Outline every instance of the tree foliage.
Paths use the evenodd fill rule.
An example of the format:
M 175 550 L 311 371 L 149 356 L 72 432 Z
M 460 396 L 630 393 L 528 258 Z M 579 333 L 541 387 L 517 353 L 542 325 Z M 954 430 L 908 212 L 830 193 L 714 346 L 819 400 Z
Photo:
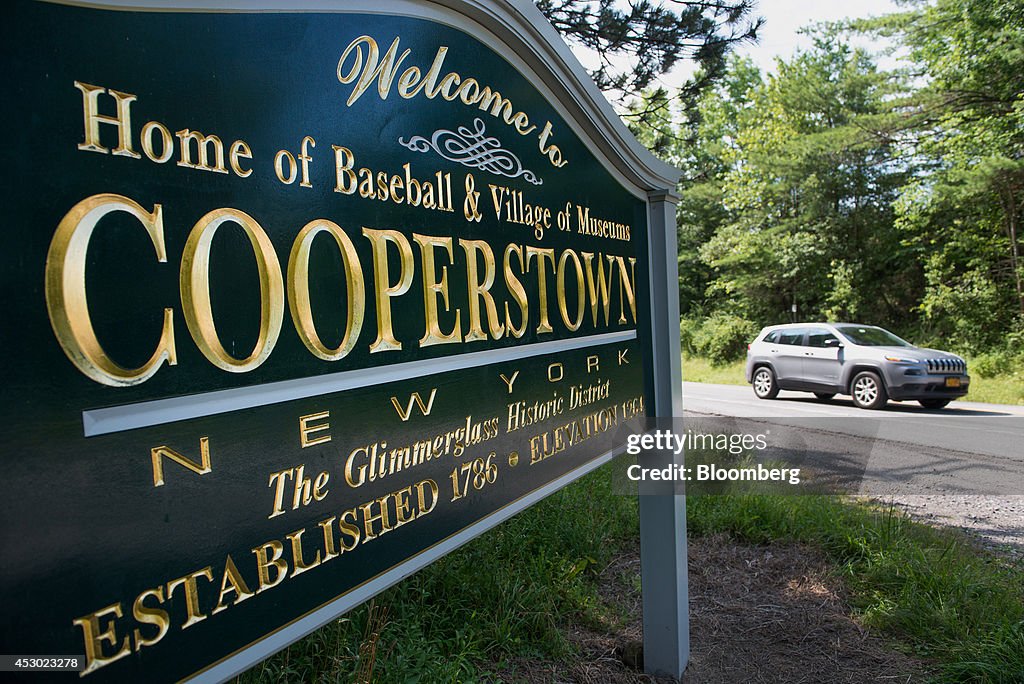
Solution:
M 702 100 L 696 123 L 696 144 L 687 161 L 693 181 L 683 186 L 680 237 L 685 268 L 681 288 L 685 312 L 697 302 L 706 309 L 726 311 L 765 323 L 786 320 L 795 304 L 801 317 L 898 319 L 913 302 L 898 293 L 878 290 L 881 281 L 915 280 L 917 267 L 905 254 L 894 226 L 892 204 L 907 174 L 894 162 L 891 143 L 870 133 L 867 124 L 885 115 L 886 80 L 865 53 L 849 48 L 833 36 L 824 36 L 810 50 L 778 64 L 778 73 L 763 79 L 750 62 L 734 59 L 722 85 Z M 708 269 L 702 273 L 690 266 L 695 258 Z
M 699 76 L 692 79 L 674 96 L 690 100 L 724 73 L 727 55 L 732 47 L 741 42 L 754 40 L 763 20 L 752 16 L 753 0 L 671 0 L 656 2 L 649 0 L 535 0 L 538 7 L 557 30 L 569 41 L 592 51 L 599 62 L 591 74 L 599 88 L 627 100 L 650 88 L 659 76 L 667 73 L 681 61 L 690 59 L 700 67 Z M 647 123 L 660 112 L 664 116 L 664 108 L 634 111 L 634 118 Z M 669 94 L 662 88 L 662 102 L 667 103 Z
M 850 319 L 883 325 L 912 338 L 972 353 L 1009 349 L 1024 342 L 1024 62 L 1024 0 L 904 0 L 901 11 L 881 18 L 805 29 L 815 40 L 812 48 L 778 61 L 775 74 L 763 74 L 749 61 L 733 57 L 721 78 L 691 107 L 643 126 L 641 140 L 684 170 L 679 214 L 681 312 L 692 321 L 737 317 L 761 325 L 796 320 Z M 849 46 L 851 32 L 880 32 L 894 41 L 901 65 L 884 72 L 867 53 Z M 638 109 L 670 99 L 651 90 Z
M 903 115 L 886 133 L 904 139 L 908 155 L 919 161 L 921 168 L 897 201 L 897 225 L 905 231 L 905 240 L 922 255 L 927 283 L 920 305 L 924 323 L 935 334 L 952 339 L 965 350 L 981 350 L 998 346 L 1008 333 L 1024 329 L 1024 266 L 1021 243 L 1024 214 L 1024 1 L 938 0 L 934 3 L 912 2 L 907 11 L 854 26 L 894 36 L 906 50 L 912 67 L 900 105 Z

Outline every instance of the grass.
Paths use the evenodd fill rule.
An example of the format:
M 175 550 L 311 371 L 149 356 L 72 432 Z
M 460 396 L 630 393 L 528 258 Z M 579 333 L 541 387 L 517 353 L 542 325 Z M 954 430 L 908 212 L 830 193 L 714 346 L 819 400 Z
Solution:
M 1018 373 L 1014 375 L 990 378 L 986 378 L 976 374 L 971 375 L 971 388 L 966 400 L 981 402 L 1001 404 L 1024 405 L 1024 376 Z
M 1024 374 L 1019 373 L 989 378 L 983 377 L 976 373 L 972 373 L 970 390 L 965 401 L 1001 404 L 1024 405 Z M 745 362 L 741 361 L 716 366 L 704 358 L 684 356 L 682 363 L 682 373 L 684 381 L 719 384 L 746 385 L 744 370 Z M 972 363 L 968 358 L 968 369 Z
M 568 619 L 597 623 L 613 618 L 597 599 L 596 578 L 628 539 L 635 537 L 638 524 L 636 498 L 613 495 L 607 467 L 601 475 L 593 475 L 561 491 L 376 597 L 372 604 L 363 605 L 242 675 L 237 682 L 379 682 L 383 683 L 496 681 L 493 671 L 511 657 L 567 658 L 571 650 L 559 627 Z
M 803 541 L 821 548 L 831 558 L 850 591 L 861 621 L 898 639 L 908 649 L 936 664 L 936 682 L 976 682 L 1007 683 L 1024 681 L 1024 570 L 972 548 L 961 536 L 912 522 L 898 511 L 829 497 L 748 495 L 744 496 L 705 496 L 688 500 L 688 514 L 691 533 L 725 532 L 738 539 L 758 543 L 781 540 Z
M 238 682 L 435 682 L 502 681 L 497 673 L 514 657 L 568 659 L 574 655 L 560 628 L 569 623 L 613 624 L 622 618 L 597 598 L 597 576 L 617 554 L 634 543 L 638 524 L 636 498 L 612 494 L 612 464 L 556 494 L 242 675 Z M 1001 559 L 973 549 L 961 536 L 914 523 L 895 510 L 832 497 L 733 495 L 690 497 L 686 503 L 690 535 L 724 533 L 746 542 L 799 541 L 822 548 L 847 586 L 859 619 L 935 665 L 937 682 L 1024 682 L 1024 572 Z
M 716 365 L 704 358 L 683 356 L 682 361 L 682 380 L 689 382 L 737 385 L 746 385 L 745 374 L 745 362 L 741 361 L 722 365 Z

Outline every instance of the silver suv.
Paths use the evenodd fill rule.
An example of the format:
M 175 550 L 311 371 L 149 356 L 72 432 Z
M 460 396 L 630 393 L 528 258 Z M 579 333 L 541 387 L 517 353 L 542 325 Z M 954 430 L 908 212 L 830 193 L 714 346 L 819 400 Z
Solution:
M 776 397 L 780 389 L 813 392 L 819 399 L 827 401 L 837 394 L 849 394 L 856 406 L 868 409 L 882 408 L 888 400 L 917 400 L 924 408 L 939 409 L 967 393 L 970 381 L 964 359 L 951 353 L 917 347 L 879 327 L 844 323 L 805 323 L 765 327 L 747 349 L 746 378 L 759 398 L 770 399 Z

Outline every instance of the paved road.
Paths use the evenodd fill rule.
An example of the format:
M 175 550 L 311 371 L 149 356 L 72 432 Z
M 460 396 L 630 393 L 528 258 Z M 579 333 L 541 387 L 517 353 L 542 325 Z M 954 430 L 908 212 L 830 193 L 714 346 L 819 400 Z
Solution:
M 772 430 L 771 442 L 805 453 L 805 463 L 823 463 L 825 470 L 846 471 L 845 490 L 898 502 L 920 518 L 973 530 L 993 544 L 1016 548 L 1016 553 L 1024 553 L 1024 407 L 958 401 L 939 411 L 925 410 L 915 403 L 890 403 L 884 410 L 870 411 L 856 408 L 846 396 L 822 403 L 809 394 L 783 391 L 776 400 L 758 400 L 749 386 L 718 385 L 687 382 L 683 384 L 683 409 L 692 424 L 731 422 L 745 431 Z
M 870 411 L 857 408 L 848 397 L 838 396 L 828 402 L 821 402 L 808 393 L 782 391 L 776 400 L 758 400 L 749 386 L 720 385 L 683 382 L 684 411 L 692 413 L 766 419 L 783 424 L 803 425 L 855 436 L 1016 461 L 1024 465 L 1024 407 L 958 401 L 941 410 L 926 410 L 915 402 L 891 402 L 884 410 Z

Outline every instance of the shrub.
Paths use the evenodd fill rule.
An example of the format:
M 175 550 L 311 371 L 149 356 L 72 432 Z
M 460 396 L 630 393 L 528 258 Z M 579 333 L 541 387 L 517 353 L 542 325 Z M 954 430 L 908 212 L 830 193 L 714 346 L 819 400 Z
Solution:
M 742 359 L 745 355 L 748 343 L 754 339 L 759 331 L 757 324 L 743 318 L 733 315 L 717 313 L 707 318 L 698 325 L 690 323 L 688 348 L 684 346 L 688 353 L 706 358 L 714 365 L 722 365 Z
M 686 318 L 681 318 L 680 323 L 680 334 L 681 348 L 684 354 L 688 356 L 695 356 L 699 354 L 694 346 L 694 333 L 699 328 L 701 323 L 698 319 Z
M 993 352 L 976 356 L 971 363 L 971 370 L 984 378 L 991 378 L 1008 374 L 1012 369 L 1013 365 L 1013 361 L 1008 354 L 1001 352 Z

